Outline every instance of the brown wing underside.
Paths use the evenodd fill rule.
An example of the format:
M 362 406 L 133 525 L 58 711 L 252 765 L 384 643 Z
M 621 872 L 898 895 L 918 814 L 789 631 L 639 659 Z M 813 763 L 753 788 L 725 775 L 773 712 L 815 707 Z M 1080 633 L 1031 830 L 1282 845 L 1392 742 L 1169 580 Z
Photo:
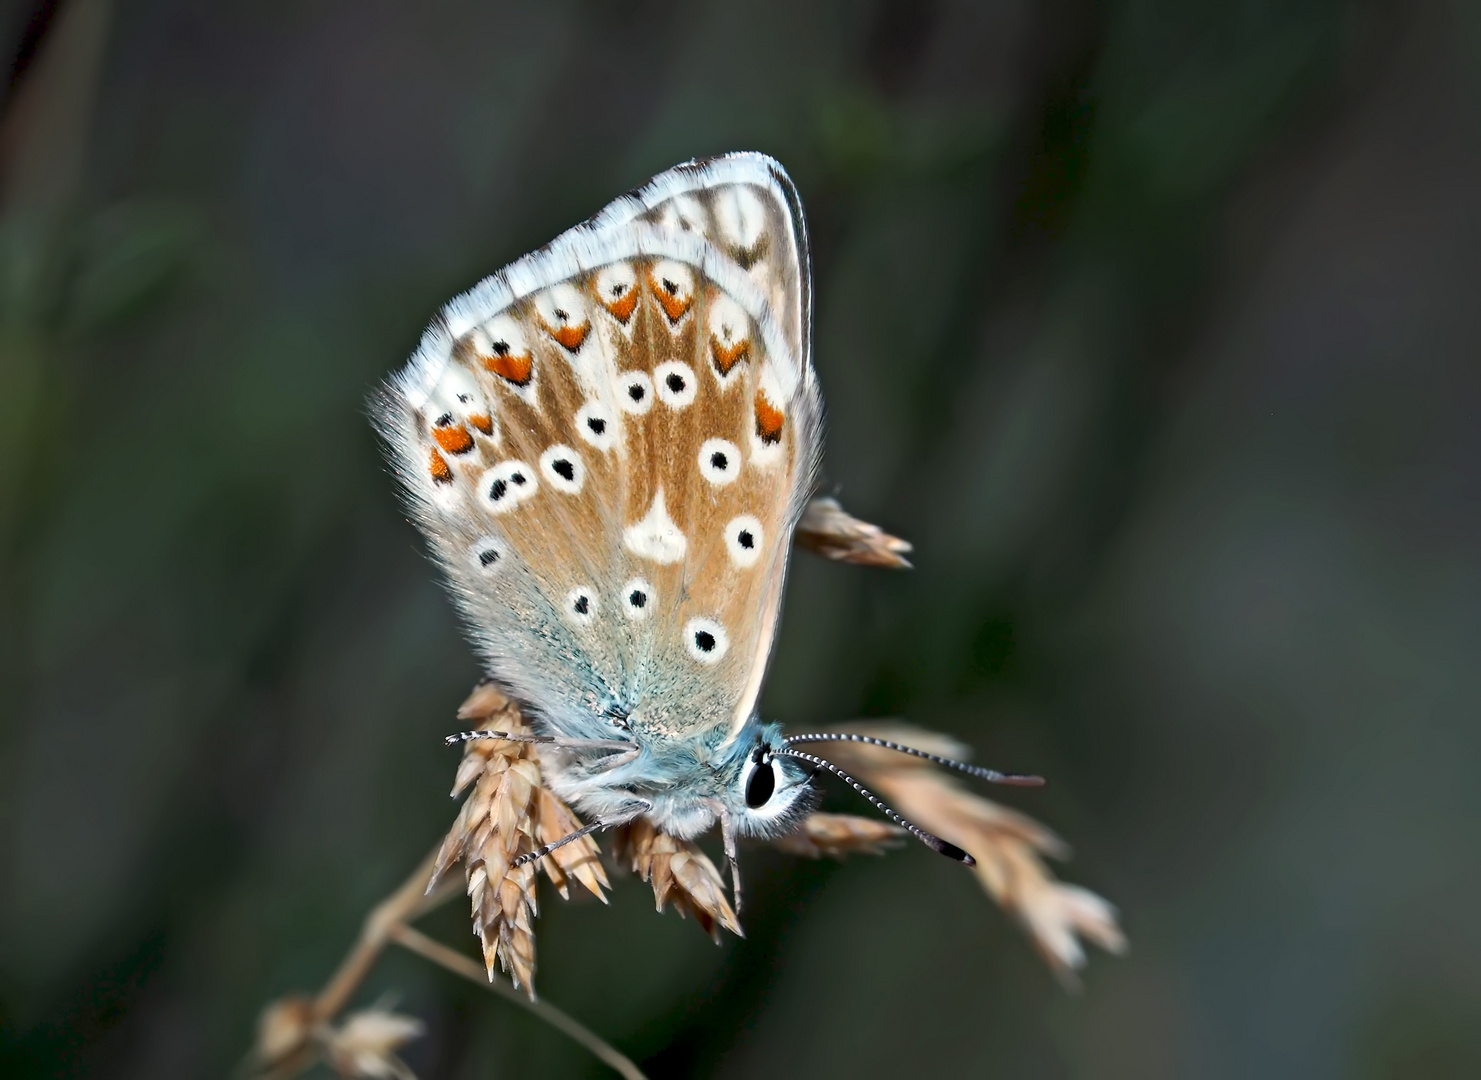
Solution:
M 553 715 L 574 695 L 593 717 L 634 711 L 631 722 L 655 735 L 675 735 L 730 719 L 768 650 L 793 522 L 788 519 L 798 484 L 809 483 L 817 407 L 805 393 L 786 399 L 772 364 L 796 364 L 793 358 L 768 356 L 758 321 L 695 266 L 655 257 L 615 262 L 522 300 L 457 338 L 450 361 L 421 409 L 410 410 L 401 466 L 495 673 Z

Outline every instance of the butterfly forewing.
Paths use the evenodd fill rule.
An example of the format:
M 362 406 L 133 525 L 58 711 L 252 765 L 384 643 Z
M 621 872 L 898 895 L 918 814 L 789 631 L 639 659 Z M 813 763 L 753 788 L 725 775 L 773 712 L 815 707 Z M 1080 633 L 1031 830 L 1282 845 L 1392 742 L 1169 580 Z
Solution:
M 663 740 L 734 728 L 751 713 L 774 633 L 792 528 L 814 482 L 820 409 L 806 351 L 805 246 L 790 197 L 763 160 L 746 154 L 738 180 L 735 159 L 674 170 L 452 304 L 385 397 L 382 419 L 419 523 L 440 558 L 490 669 L 562 733 L 600 737 L 615 723 Z
M 800 371 L 810 363 L 811 298 L 805 225 L 794 189 L 776 161 L 753 154 L 735 154 L 670 170 L 637 191 L 614 202 L 591 222 L 593 228 L 608 230 L 623 228 L 636 218 L 652 222 L 669 231 L 698 233 L 723 253 L 729 262 L 743 270 L 764 298 L 768 311 Z

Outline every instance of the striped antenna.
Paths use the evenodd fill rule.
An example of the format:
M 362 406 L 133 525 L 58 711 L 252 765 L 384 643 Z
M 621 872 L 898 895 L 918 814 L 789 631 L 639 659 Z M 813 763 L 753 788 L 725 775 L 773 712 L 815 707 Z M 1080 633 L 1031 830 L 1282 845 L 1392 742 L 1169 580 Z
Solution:
M 954 769 L 992 783 L 1014 786 L 1034 787 L 1043 786 L 1045 782 L 1042 777 L 1031 775 L 1009 774 L 943 757 L 886 740 L 853 733 L 816 733 L 790 736 L 781 741 L 785 748 L 797 743 L 830 742 L 855 742 L 882 748 L 921 758 L 936 764 Z
M 790 748 L 785 747 L 774 752 L 777 756 L 785 755 L 809 762 L 832 773 L 842 779 L 892 821 L 909 832 L 926 845 L 939 853 L 968 866 L 977 865 L 972 856 L 959 847 L 916 826 L 891 809 L 856 780 L 837 766 L 821 758 Z

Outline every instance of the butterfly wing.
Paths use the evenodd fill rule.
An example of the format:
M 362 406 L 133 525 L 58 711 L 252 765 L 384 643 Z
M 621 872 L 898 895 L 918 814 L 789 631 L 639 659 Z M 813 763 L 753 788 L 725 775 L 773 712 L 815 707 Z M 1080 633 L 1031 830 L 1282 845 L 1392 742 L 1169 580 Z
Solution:
M 636 220 L 650 221 L 668 230 L 695 233 L 707 239 L 746 274 L 761 293 L 799 374 L 811 371 L 811 281 L 806 229 L 800 201 L 789 177 L 775 160 L 757 153 L 736 153 L 676 167 L 609 205 L 588 224 L 598 230 L 620 229 Z
M 812 490 L 819 454 L 821 403 L 808 356 L 809 324 L 805 236 L 794 191 L 779 164 L 747 153 L 673 169 L 447 305 L 411 361 L 387 386 L 375 408 L 415 518 L 430 542 L 490 671 L 559 732 L 584 737 L 610 736 L 613 721 L 662 740 L 739 729 L 754 708 L 774 636 L 793 529 Z

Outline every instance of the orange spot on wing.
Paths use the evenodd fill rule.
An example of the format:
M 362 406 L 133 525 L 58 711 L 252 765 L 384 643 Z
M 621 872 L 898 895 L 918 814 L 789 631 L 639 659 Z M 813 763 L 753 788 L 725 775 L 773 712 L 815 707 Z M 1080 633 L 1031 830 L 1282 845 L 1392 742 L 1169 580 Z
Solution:
M 764 393 L 758 391 L 755 400 L 756 433 L 762 441 L 769 444 L 777 442 L 780 438 L 785 421 L 784 414 L 770 403 Z
M 517 355 L 510 353 L 482 357 L 482 362 L 489 371 L 522 388 L 530 381 L 532 370 L 532 357 L 528 354 Z
M 444 457 L 437 449 L 433 448 L 430 453 L 430 473 L 434 482 L 440 484 L 452 483 L 454 477 L 451 469 Z
M 589 331 L 589 323 L 583 323 L 577 327 L 568 324 L 549 330 L 550 335 L 563 347 L 573 353 L 579 349 Z
M 637 305 L 637 288 L 629 285 L 620 296 L 612 297 L 602 297 L 602 302 L 607 309 L 621 324 L 626 325 L 630 319 Z
M 654 279 L 650 274 L 648 280 L 650 289 L 662 308 L 671 324 L 676 324 L 689 309 L 692 303 L 692 296 L 680 294 L 679 288 L 675 283 Z
M 750 349 L 750 342 L 748 338 L 743 338 L 728 347 L 721 343 L 718 337 L 711 335 L 710 342 L 712 356 L 715 368 L 723 376 L 728 375 L 730 371 L 737 363 L 748 358 Z
M 468 422 L 473 425 L 476 429 L 486 436 L 492 436 L 493 432 L 493 424 L 491 416 L 487 414 L 476 414 L 468 417 Z
M 450 426 L 432 427 L 432 434 L 441 449 L 452 455 L 460 455 L 466 453 L 472 449 L 474 444 L 472 436 L 462 425 L 455 424 Z

